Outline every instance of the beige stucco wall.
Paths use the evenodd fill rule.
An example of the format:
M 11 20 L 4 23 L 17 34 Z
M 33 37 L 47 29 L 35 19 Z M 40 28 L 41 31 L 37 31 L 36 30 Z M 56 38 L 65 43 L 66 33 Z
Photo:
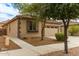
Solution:
M 58 29 L 56 28 L 45 28 L 45 36 L 55 36 L 55 33 L 59 32 L 58 31 Z
M 25 19 L 27 20 L 20 20 L 21 24 L 20 22 L 20 35 L 21 39 L 23 37 L 37 37 L 41 36 L 41 24 L 42 23 L 38 22 L 38 32 L 27 32 L 27 26 L 28 26 L 26 21 L 29 19 Z
M 26 21 L 30 19 L 21 19 L 20 22 L 20 26 L 19 24 L 20 28 L 19 31 L 20 29 L 20 36 L 21 38 L 26 37 L 41 37 L 41 25 L 42 27 L 41 22 L 36 23 L 38 24 L 37 28 L 38 26 L 38 32 L 27 32 L 27 26 L 28 26 Z M 18 33 L 18 20 L 16 20 L 10 23 L 6 26 L 5 26 L 7 29 L 7 34 L 8 36 L 17 37 Z M 55 36 L 55 32 L 56 34 L 58 32 L 58 28 L 45 28 L 45 37 L 48 36 Z M 63 31 L 63 27 L 59 28 L 62 29 L 62 33 Z M 69 34 L 69 33 L 68 32 L 68 34 Z
M 38 22 L 38 32 L 27 32 L 27 26 L 28 26 L 26 21 L 28 20 L 20 20 L 21 24 L 20 22 L 20 35 L 21 39 L 23 37 L 41 37 L 41 25 L 42 27 L 41 22 Z M 54 36 L 56 35 L 54 34 L 58 32 L 58 28 L 45 28 L 45 37 L 48 36 Z
M 18 23 L 17 25 L 18 21 L 16 20 L 12 22 L 7 25 L 7 35 L 13 37 L 17 37 L 17 34 L 18 30 L 17 32 L 18 27 Z

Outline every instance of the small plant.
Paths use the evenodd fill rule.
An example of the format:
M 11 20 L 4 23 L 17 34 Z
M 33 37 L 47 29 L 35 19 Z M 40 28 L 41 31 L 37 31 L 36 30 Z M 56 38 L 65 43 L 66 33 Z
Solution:
M 74 25 L 69 28 L 69 32 L 71 35 L 72 37 L 75 33 L 79 32 L 79 26 L 78 25 Z
M 60 32 L 61 33 L 56 33 L 55 36 L 58 41 L 64 41 L 64 33 Z

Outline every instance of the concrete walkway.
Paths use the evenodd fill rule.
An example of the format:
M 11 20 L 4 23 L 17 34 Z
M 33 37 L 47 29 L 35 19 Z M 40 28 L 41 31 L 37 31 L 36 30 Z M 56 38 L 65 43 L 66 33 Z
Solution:
M 35 47 L 35 50 L 39 52 L 41 55 L 55 51 L 64 50 L 64 43 L 56 43 L 58 44 L 53 44 L 41 46 Z M 79 37 L 69 37 L 68 40 L 69 41 L 68 44 L 68 48 L 72 48 L 77 47 L 79 46 Z M 49 38 L 50 38 L 50 37 L 49 36 Z M 53 38 L 53 37 L 52 36 L 52 38 Z
M 16 38 L 11 38 L 13 37 L 9 38 L 15 43 L 21 47 L 22 49 L 11 50 L 9 51 L 0 52 L 0 55 L 2 55 L 6 56 L 4 55 L 9 56 L 36 56 L 41 55 L 55 51 L 63 50 L 64 48 L 64 43 L 51 44 L 47 45 L 39 46 L 36 47 L 29 44 L 20 39 Z M 79 37 L 69 37 L 68 40 L 68 45 L 69 47 L 67 48 L 71 48 L 78 47 L 79 45 Z M 53 37 L 47 37 L 50 38 L 55 38 Z

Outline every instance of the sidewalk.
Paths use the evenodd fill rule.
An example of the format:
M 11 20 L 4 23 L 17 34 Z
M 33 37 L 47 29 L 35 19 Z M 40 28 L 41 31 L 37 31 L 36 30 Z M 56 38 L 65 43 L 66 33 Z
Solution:
M 47 45 L 39 46 L 36 47 L 29 44 L 20 39 L 16 38 L 12 38 L 11 36 L 11 40 L 22 48 L 23 49 L 12 50 L 8 51 L 0 52 L 0 55 L 4 55 L 5 57 L 5 55 L 10 56 L 36 56 L 45 54 L 55 51 L 59 51 L 64 49 L 64 43 L 51 44 Z M 68 44 L 68 48 L 72 48 L 77 47 L 79 46 L 79 37 L 69 37 L 68 40 L 69 41 Z M 50 37 L 49 36 L 49 38 L 50 38 Z M 52 37 L 51 36 L 51 38 L 52 38 Z
M 56 51 L 64 50 L 64 43 L 59 43 L 57 44 L 53 44 L 41 46 L 35 47 L 35 50 L 39 52 L 41 55 L 45 54 Z M 69 37 L 68 40 L 69 41 L 68 44 L 68 48 L 72 48 L 77 47 L 79 46 L 79 37 Z M 49 36 L 49 38 L 50 38 L 50 37 Z

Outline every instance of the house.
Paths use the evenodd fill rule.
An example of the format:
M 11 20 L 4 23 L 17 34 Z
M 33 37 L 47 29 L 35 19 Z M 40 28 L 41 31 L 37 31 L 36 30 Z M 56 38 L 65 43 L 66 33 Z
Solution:
M 6 30 L 2 27 L 4 24 L 4 22 L 0 22 L 0 36 L 6 34 Z
M 3 28 L 5 28 L 7 32 L 8 37 L 9 36 L 22 38 L 27 37 L 40 37 L 41 36 L 42 22 L 40 22 L 36 21 L 33 17 L 29 16 L 21 15 L 17 15 L 17 16 L 7 22 L 3 25 Z M 51 36 L 55 35 L 55 33 L 62 31 L 64 31 L 62 29 L 63 27 L 62 22 L 58 22 L 54 21 L 56 22 L 51 21 L 47 21 L 45 25 L 45 36 Z
M 1 29 L 3 24 L 5 23 L 1 22 L 0 23 L 0 29 Z
M 3 27 L 4 28 L 6 29 L 7 33 L 8 36 L 17 37 L 23 38 L 24 37 L 40 37 L 41 36 L 41 32 L 42 24 L 41 23 L 43 22 L 36 22 L 34 21 L 36 20 L 29 16 L 19 15 L 15 17 L 4 24 Z M 58 30 L 55 28 L 54 28 L 51 26 L 53 29 L 49 28 L 49 24 L 50 25 L 53 23 L 51 22 L 46 22 L 45 35 L 46 36 L 54 35 Z M 51 32 L 52 32 L 52 33 L 51 34 Z

